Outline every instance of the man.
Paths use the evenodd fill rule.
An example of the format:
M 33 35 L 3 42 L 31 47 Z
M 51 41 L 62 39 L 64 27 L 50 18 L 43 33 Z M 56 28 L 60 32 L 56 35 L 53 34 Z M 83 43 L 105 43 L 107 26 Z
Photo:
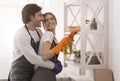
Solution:
M 34 66 L 37 65 L 37 66 L 47 68 L 52 70 L 56 72 L 54 73 L 58 73 L 62 70 L 62 66 L 60 62 L 58 62 L 54 64 L 53 62 L 49 61 L 43 61 L 41 57 L 42 56 L 37 55 L 39 46 L 39 43 L 42 35 L 42 31 L 36 27 L 40 27 L 41 26 L 41 22 L 43 18 L 42 16 L 41 7 L 37 6 L 39 5 L 33 4 L 28 4 L 23 8 L 22 13 L 22 18 L 23 22 L 25 25 L 25 26 L 19 29 L 16 33 L 14 39 L 14 44 L 13 59 L 14 57 L 10 72 L 9 79 L 11 81 L 30 81 L 33 75 L 34 71 Z

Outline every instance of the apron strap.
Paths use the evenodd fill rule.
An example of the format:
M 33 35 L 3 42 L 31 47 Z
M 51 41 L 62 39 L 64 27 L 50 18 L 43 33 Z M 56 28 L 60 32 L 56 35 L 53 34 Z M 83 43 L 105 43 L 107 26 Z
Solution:
M 35 27 L 35 29 L 36 31 L 40 39 L 41 39 L 41 37 L 39 33 Z
M 9 71 L 8 80 L 9 81 L 10 81 L 10 73 Z
M 25 26 L 25 27 L 27 31 L 31 38 L 31 40 L 33 40 L 34 42 L 34 40 L 29 31 L 26 25 Z M 40 39 L 41 39 L 41 37 L 39 33 L 35 27 L 35 30 L 37 33 Z
M 31 37 L 31 43 L 30 43 L 33 48 L 35 51 L 37 55 L 38 48 L 39 46 L 38 45 L 39 45 L 39 42 L 41 37 L 40 36 L 39 32 L 37 31 L 37 29 L 35 29 L 39 37 L 39 41 L 38 41 L 38 44 L 36 44 L 35 40 L 33 38 L 31 35 L 26 25 L 25 25 L 25 27 L 30 37 Z M 37 45 L 37 46 L 36 46 Z

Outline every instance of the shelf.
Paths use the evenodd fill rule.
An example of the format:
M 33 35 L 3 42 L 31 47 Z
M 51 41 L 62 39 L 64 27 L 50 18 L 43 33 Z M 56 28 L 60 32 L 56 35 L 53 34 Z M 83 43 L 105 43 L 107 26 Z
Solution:
M 80 0 L 70 0 L 64 4 L 67 6 L 68 5 L 80 5 Z
M 65 36 L 70 34 L 70 32 L 65 32 L 64 34 Z M 81 32 L 78 32 L 79 35 Z
M 86 32 L 84 33 L 88 34 L 99 35 L 103 35 L 103 30 L 91 30 L 89 29 L 84 31 Z
M 81 50 L 81 54 L 80 63 L 75 63 L 72 61 L 68 63 L 74 66 L 80 67 L 81 65 L 82 73 L 84 73 L 84 69 L 91 69 L 102 68 L 106 68 L 107 66 L 107 42 L 108 38 L 107 34 L 108 28 L 107 22 L 108 22 L 107 18 L 108 8 L 106 7 L 107 1 L 103 0 L 102 1 L 100 0 L 66 0 L 69 1 L 65 3 L 64 6 L 64 35 L 67 36 L 70 34 L 70 30 L 74 29 L 72 28 L 77 28 L 77 26 L 80 26 L 81 31 L 79 32 L 78 33 L 76 37 L 74 39 L 76 40 L 73 42 L 73 46 L 77 49 L 79 49 Z M 91 60 L 92 56 L 92 54 L 88 55 L 89 57 L 89 58 L 86 63 L 86 57 L 85 53 L 88 51 L 92 51 L 96 53 L 98 60 L 99 58 L 100 64 L 95 65 L 97 64 L 90 65 L 89 62 Z M 89 19 L 90 21 L 87 25 L 86 23 L 86 19 Z M 103 52 L 102 53 L 102 55 L 97 53 L 97 51 Z M 93 21 L 94 17 L 96 19 L 96 23 L 94 22 Z M 97 28 L 92 28 L 90 27 L 95 27 L 97 26 Z M 67 61 L 65 58 L 65 62 Z M 91 25 L 92 22 L 92 26 Z M 95 24 L 97 23 L 97 25 Z M 74 49 L 73 47 L 72 49 Z
M 80 63 L 76 63 L 72 60 L 68 60 L 70 61 L 66 61 L 67 64 L 73 66 L 81 68 Z

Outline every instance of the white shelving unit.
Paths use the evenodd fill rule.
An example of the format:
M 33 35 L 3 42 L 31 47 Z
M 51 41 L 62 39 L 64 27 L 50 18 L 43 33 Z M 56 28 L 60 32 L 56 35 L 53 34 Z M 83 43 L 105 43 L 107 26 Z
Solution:
M 107 33 L 108 28 L 107 24 L 108 20 L 107 15 L 108 15 L 107 0 L 70 0 L 64 4 L 64 18 L 65 16 L 64 25 L 64 30 L 65 30 L 64 34 L 67 35 L 69 34 L 69 32 L 68 28 L 71 27 L 80 27 L 81 31 L 82 32 L 78 33 L 78 39 L 76 39 L 77 43 L 74 43 L 76 47 L 77 44 L 77 49 L 78 47 L 81 51 L 81 56 L 79 65 L 81 66 L 82 73 L 84 73 L 84 70 L 87 69 L 100 69 L 107 68 Z M 97 28 L 93 29 L 91 27 L 92 22 L 95 17 L 95 19 Z M 97 63 L 93 61 L 96 59 L 97 61 Z M 80 41 L 80 43 L 77 42 Z M 90 22 L 85 22 L 88 21 Z

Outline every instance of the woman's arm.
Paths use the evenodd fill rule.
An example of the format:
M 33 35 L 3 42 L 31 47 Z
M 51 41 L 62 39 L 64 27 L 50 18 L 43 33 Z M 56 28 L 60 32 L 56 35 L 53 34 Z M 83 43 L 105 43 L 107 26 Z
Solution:
M 54 56 L 54 52 L 51 50 L 50 49 L 52 43 L 48 42 L 50 41 L 45 41 L 44 43 L 43 41 L 42 47 L 43 45 L 42 50 L 42 56 L 43 60 L 46 60 L 44 61 L 48 60 Z
M 43 36 L 44 42 L 42 44 L 42 56 L 43 60 L 47 60 L 54 56 L 54 54 L 58 54 L 60 52 L 58 51 L 62 51 L 61 50 L 64 46 L 69 45 L 70 47 L 72 47 L 72 43 L 74 40 L 74 35 L 80 30 L 73 30 L 75 31 L 71 32 L 69 36 L 62 39 L 59 44 L 57 44 L 54 48 L 50 49 L 52 42 L 54 38 L 54 37 L 53 33 L 49 31 L 50 32 L 45 33 Z M 73 48 L 70 48 L 70 50 L 71 49 Z

